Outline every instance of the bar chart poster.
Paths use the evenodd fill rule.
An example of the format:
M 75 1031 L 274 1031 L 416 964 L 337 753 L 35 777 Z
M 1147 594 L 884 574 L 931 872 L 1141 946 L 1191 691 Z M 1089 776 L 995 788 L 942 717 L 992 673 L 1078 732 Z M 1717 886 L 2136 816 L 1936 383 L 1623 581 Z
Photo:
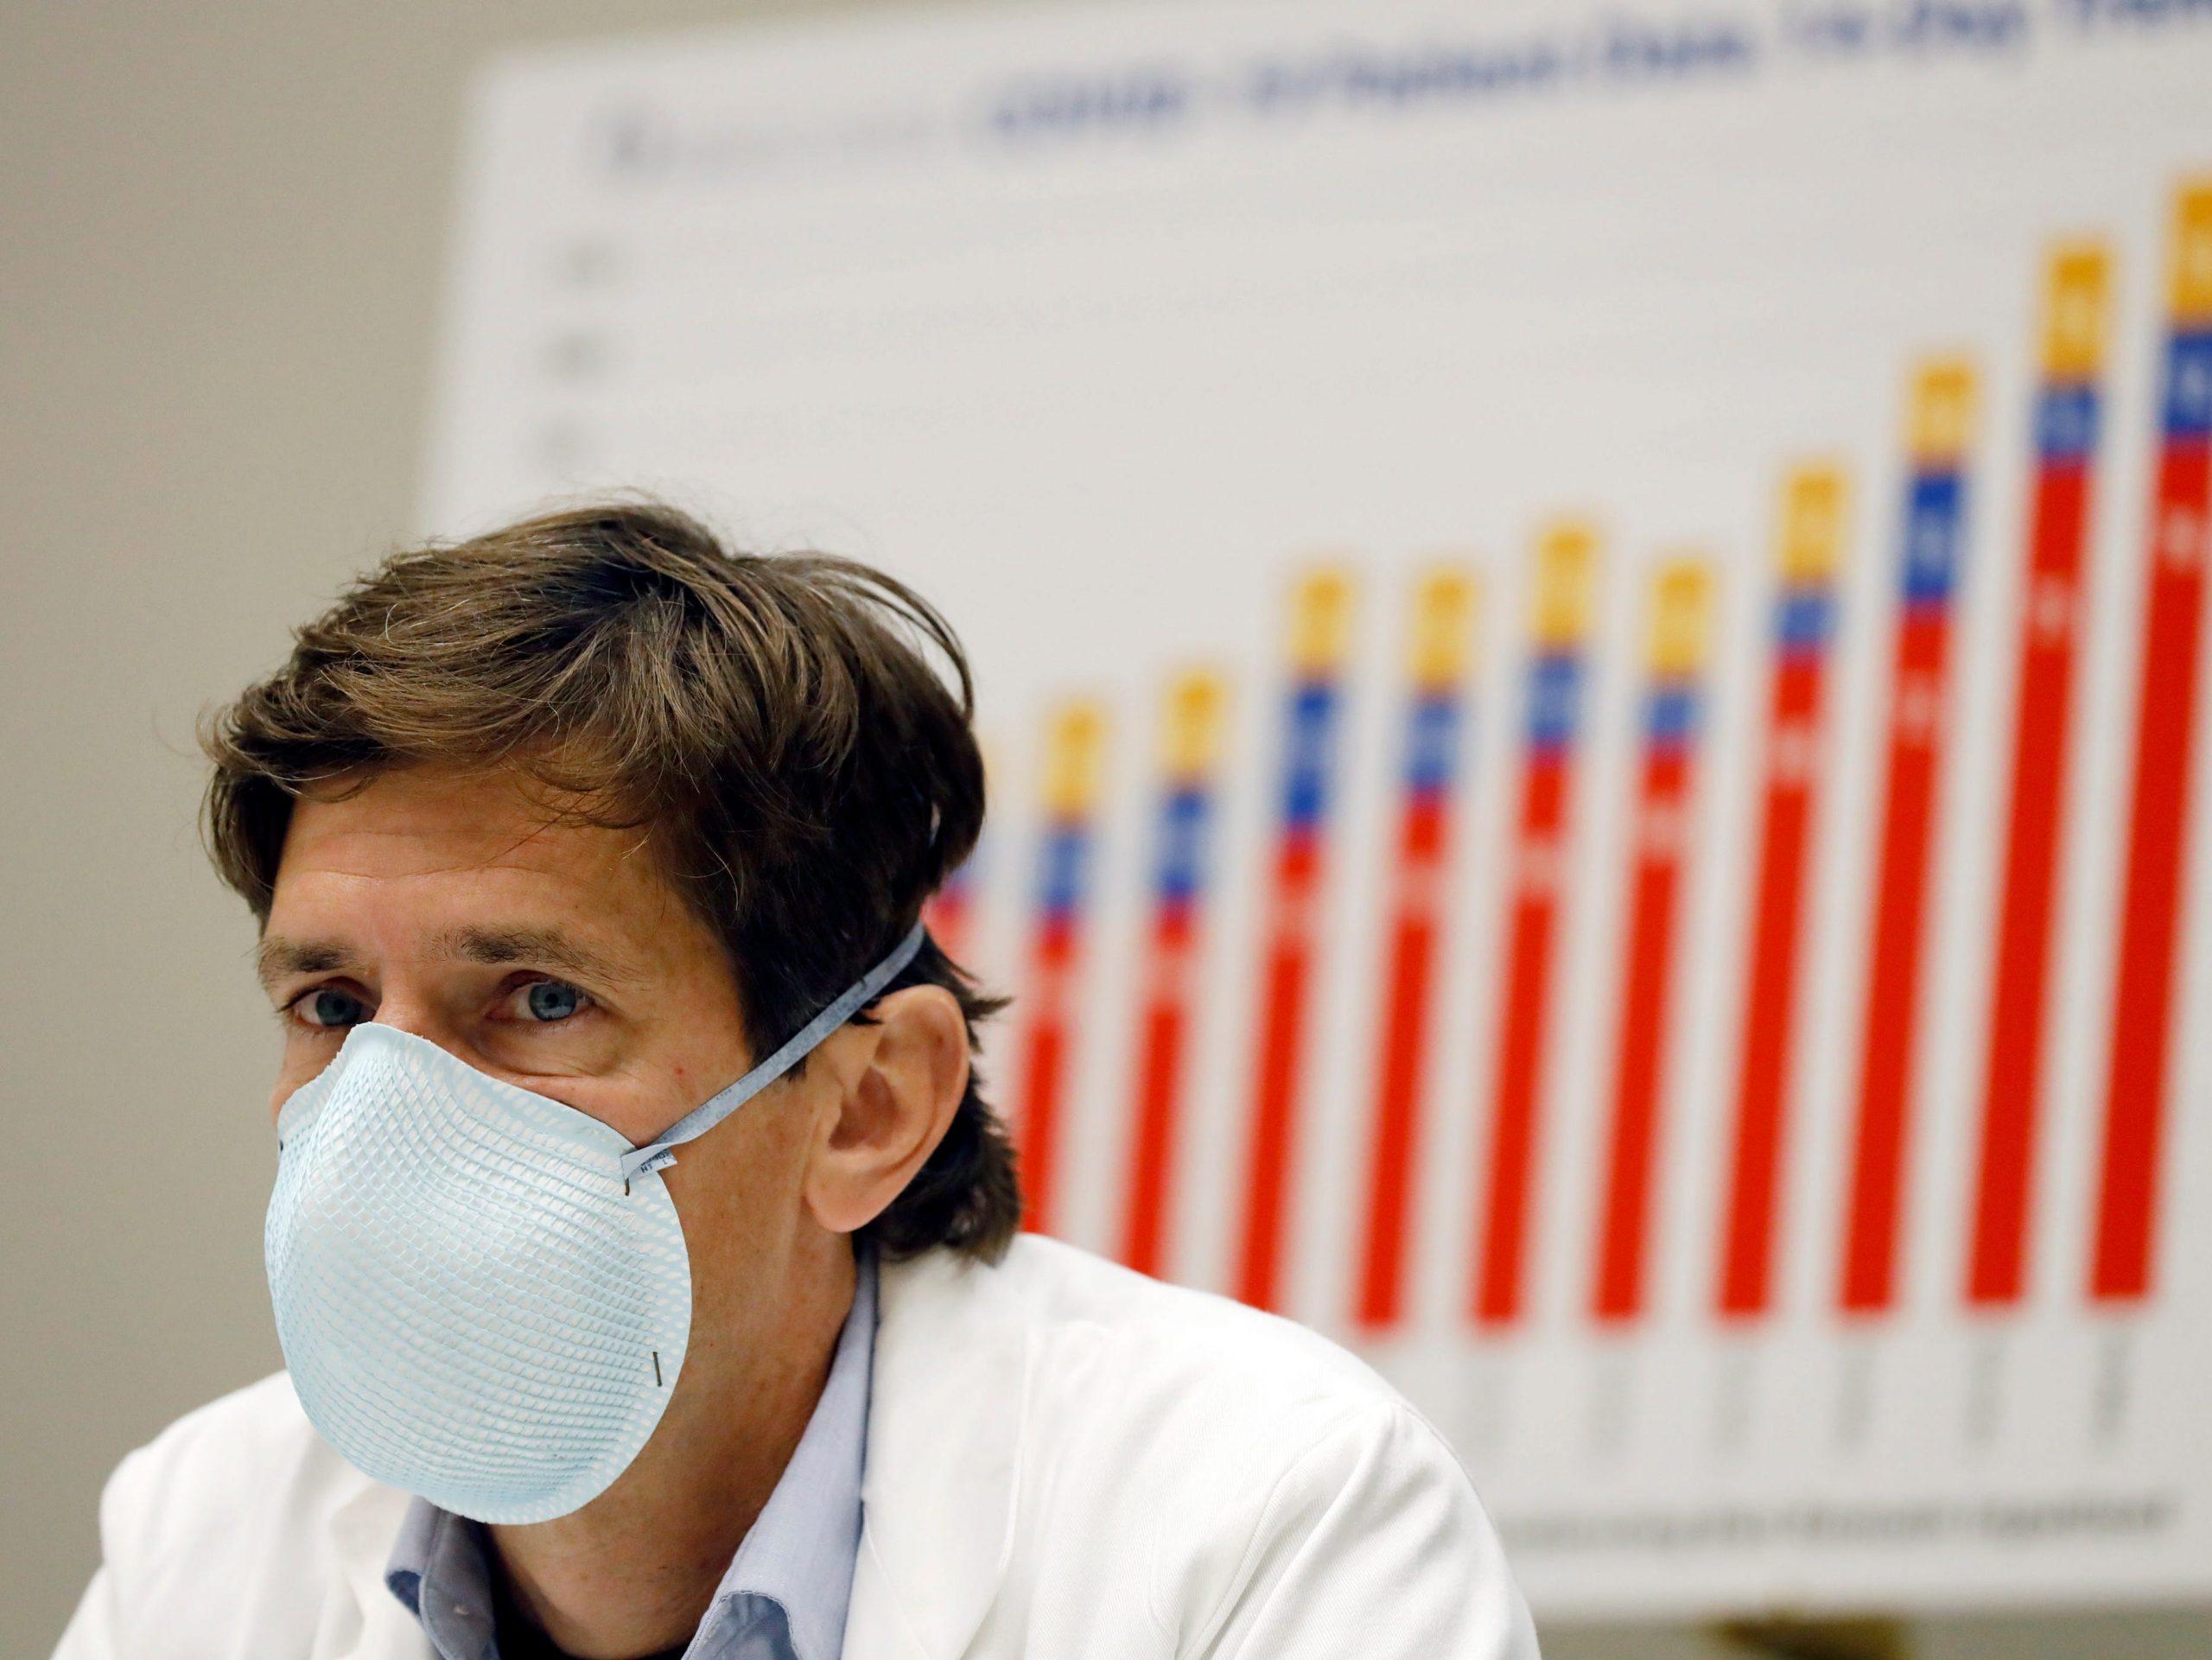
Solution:
M 972 651 L 993 804 L 982 848 L 928 913 L 952 951 L 1012 1003 L 985 1034 L 982 1069 L 1025 1161 L 1033 1230 L 1328 1333 L 1395 1383 L 1465 1460 L 1549 1618 L 2196 1598 L 2212 1593 L 2212 10 L 2131 0 L 1709 0 L 1700 4 L 1196 3 L 855 11 L 826 22 L 539 49 L 488 66 L 476 94 L 423 517 L 443 537 L 608 489 L 664 495 L 757 550 L 823 547 L 881 563 L 940 603 Z

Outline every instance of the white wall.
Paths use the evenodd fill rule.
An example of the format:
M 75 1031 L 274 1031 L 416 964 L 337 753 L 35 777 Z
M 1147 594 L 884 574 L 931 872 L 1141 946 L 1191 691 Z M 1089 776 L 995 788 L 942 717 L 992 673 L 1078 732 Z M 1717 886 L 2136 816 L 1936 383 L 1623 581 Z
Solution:
M 287 628 L 410 528 L 463 80 L 469 65 L 499 43 L 728 20 L 790 7 L 715 0 L 386 0 L 374 7 L 200 0 L 188 6 L 22 3 L 0 16 L 0 1123 L 9 1155 L 0 1194 L 0 1652 L 40 1654 L 53 1639 L 95 1557 L 94 1499 L 106 1469 L 173 1415 L 276 1364 L 258 1263 L 258 1226 L 272 1156 L 264 1110 L 271 1039 L 245 964 L 249 923 L 205 870 L 192 821 L 200 775 L 190 744 L 194 716 L 282 655 Z M 1926 1657 L 2212 1655 L 2212 1614 L 1934 1623 L 1914 1634 Z M 1611 1632 L 1559 1638 L 1554 1655 L 1658 1657 L 1727 1652 L 1681 1633 Z

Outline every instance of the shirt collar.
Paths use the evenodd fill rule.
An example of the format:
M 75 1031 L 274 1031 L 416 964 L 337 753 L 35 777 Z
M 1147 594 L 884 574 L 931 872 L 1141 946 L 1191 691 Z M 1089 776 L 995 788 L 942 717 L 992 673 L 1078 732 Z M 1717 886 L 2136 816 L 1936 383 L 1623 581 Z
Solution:
M 764 1508 L 741 1544 L 688 1653 L 713 1655 L 726 1624 L 756 1618 L 760 1599 L 772 1601 L 782 1610 L 795 1660 L 833 1660 L 840 1653 L 862 1525 L 862 1488 L 877 1312 L 877 1271 L 874 1251 L 863 1243 L 857 1250 L 855 1289 L 825 1384 L 798 1444 Z M 484 1530 L 417 1497 L 410 1505 L 386 1564 L 385 1580 L 391 1593 L 419 1619 L 442 1660 L 479 1660 L 491 1653 L 494 1631 Z
M 836 1660 L 841 1650 L 862 1526 L 862 1489 L 876 1316 L 876 1267 L 873 1250 L 863 1243 L 859 1249 L 855 1294 L 825 1385 L 801 1440 L 758 1519 L 745 1537 L 717 1590 L 715 1605 L 702 1626 L 702 1639 L 721 1621 L 738 1616 L 747 1598 L 771 1599 L 783 1608 L 796 1660 Z M 712 1645 L 702 1642 L 696 1650 L 711 1654 Z

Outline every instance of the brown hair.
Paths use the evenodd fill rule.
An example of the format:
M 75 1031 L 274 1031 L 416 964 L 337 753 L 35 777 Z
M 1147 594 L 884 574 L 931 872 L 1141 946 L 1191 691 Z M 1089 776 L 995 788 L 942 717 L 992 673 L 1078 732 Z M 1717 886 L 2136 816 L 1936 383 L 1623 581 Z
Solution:
M 672 882 L 720 934 L 737 978 L 751 1049 L 765 1055 L 891 950 L 976 842 L 984 811 L 983 766 L 971 730 L 972 684 L 963 651 L 945 620 L 909 588 L 867 565 L 827 555 L 733 555 L 694 519 L 661 505 L 623 502 L 550 513 L 463 542 L 399 552 L 352 585 L 327 613 L 299 630 L 289 661 L 202 722 L 201 743 L 215 766 L 204 804 L 207 839 L 217 869 L 265 924 L 293 802 L 305 787 L 415 762 L 516 766 L 597 822 L 644 827 Z M 907 1188 L 868 1231 L 893 1256 L 944 1245 L 989 1259 L 1004 1249 L 1021 1216 L 1013 1153 L 973 1074 L 948 1132 Z M 929 940 L 887 989 L 935 983 L 957 995 L 969 1028 L 1001 1007 Z M 950 669 L 951 686 L 931 665 L 931 651 Z

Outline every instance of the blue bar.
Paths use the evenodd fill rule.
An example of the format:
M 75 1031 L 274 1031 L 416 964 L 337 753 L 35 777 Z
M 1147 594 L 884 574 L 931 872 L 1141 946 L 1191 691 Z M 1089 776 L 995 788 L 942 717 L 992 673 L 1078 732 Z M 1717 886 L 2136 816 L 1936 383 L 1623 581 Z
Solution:
M 1440 792 L 1448 788 L 1456 769 L 1459 723 L 1459 701 L 1452 694 L 1425 693 L 1417 696 L 1410 709 L 1407 734 L 1406 773 L 1408 787 L 1416 792 Z
M 1163 900 L 1186 900 L 1195 896 L 1204 881 L 1205 835 L 1211 811 L 1207 793 L 1198 787 L 1185 786 L 1172 790 L 1162 803 L 1159 830 L 1160 837 L 1156 884 L 1157 895 Z
M 1645 709 L 1645 732 L 1648 743 L 1655 748 L 1681 748 L 1688 747 L 1700 725 L 1700 699 L 1695 682 L 1668 678 L 1656 683 L 1648 694 Z
M 2087 382 L 2048 382 L 2038 394 L 2035 419 L 2037 456 L 2047 461 L 2085 459 L 2094 453 L 2099 438 L 2100 405 L 2096 387 Z
M 1578 728 L 1583 668 L 1578 654 L 1555 651 L 1540 653 L 1531 664 L 1528 692 L 1527 735 L 1532 750 L 1563 749 L 1571 742 Z
M 1903 553 L 1902 595 L 1908 607 L 1940 606 L 1949 601 L 1955 586 L 1962 525 L 1965 491 L 1962 475 L 1955 472 L 1915 474 L 1910 487 Z
M 1040 854 L 1040 903 L 1048 915 L 1067 916 L 1078 910 L 1086 890 L 1090 836 L 1086 824 L 1062 822 L 1049 827 Z
M 1836 607 L 1832 588 L 1825 581 L 1818 582 L 1794 582 L 1784 583 L 1775 604 L 1774 624 L 1777 645 L 1785 654 L 1815 655 L 1826 648 L 1834 632 Z
M 2177 332 L 2170 340 L 2166 361 L 2163 429 L 2166 439 L 2212 437 L 2212 328 Z
M 1287 826 L 1309 827 L 1320 822 L 1327 809 L 1336 715 L 1338 699 L 1336 685 L 1328 680 L 1307 679 L 1294 685 L 1288 706 L 1288 723 L 1282 804 L 1283 820 Z

